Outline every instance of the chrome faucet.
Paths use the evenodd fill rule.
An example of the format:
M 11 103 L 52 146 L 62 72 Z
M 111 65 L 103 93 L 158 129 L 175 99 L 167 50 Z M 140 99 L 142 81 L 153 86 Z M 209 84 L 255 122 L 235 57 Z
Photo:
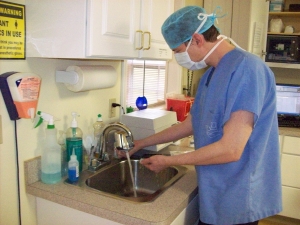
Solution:
M 128 127 L 127 127 L 123 124 L 119 122 L 117 122 L 105 126 L 100 136 L 97 146 L 96 152 L 100 153 L 99 154 L 98 158 L 96 158 L 92 159 L 88 168 L 90 170 L 95 171 L 110 163 L 110 157 L 107 151 L 107 146 L 109 142 L 108 139 L 108 135 L 111 131 L 115 131 L 114 135 L 115 139 L 114 147 L 118 150 L 127 151 L 128 151 L 134 147 L 134 145 L 133 140 L 134 142 L 133 136 L 131 132 Z

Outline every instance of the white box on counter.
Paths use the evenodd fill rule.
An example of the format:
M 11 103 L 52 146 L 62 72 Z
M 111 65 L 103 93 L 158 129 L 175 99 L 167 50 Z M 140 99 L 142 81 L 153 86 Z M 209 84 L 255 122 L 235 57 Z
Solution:
M 121 115 L 120 122 L 124 123 L 131 131 L 135 140 L 138 140 L 159 132 L 177 123 L 177 119 L 176 112 L 156 109 L 144 109 L 146 110 L 133 111 L 135 112 Z M 147 150 L 158 151 L 165 147 L 169 145 L 170 143 L 161 144 L 143 148 Z

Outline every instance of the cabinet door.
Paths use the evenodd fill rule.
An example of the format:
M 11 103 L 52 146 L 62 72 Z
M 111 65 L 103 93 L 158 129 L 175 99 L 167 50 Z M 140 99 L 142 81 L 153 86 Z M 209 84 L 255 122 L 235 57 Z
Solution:
M 300 171 L 300 156 L 290 155 L 286 154 L 282 154 L 281 163 L 282 181 L 282 185 L 290 186 L 292 187 L 299 188 L 300 190 L 300 175 L 299 177 Z
M 44 0 L 43 1 L 37 0 L 26 0 L 26 56 L 31 57 L 67 58 L 85 58 L 85 45 L 86 23 L 86 2 L 81 0 L 66 0 L 62 1 Z
M 135 48 L 135 32 L 139 30 L 140 18 L 140 0 L 88 0 L 87 17 L 87 44 L 86 53 L 87 57 L 91 57 L 128 58 L 135 58 L 138 56 L 138 52 Z
M 204 8 L 208 14 L 213 13 L 217 6 L 219 6 L 221 7 L 221 11 L 219 10 L 217 10 L 217 15 L 221 15 L 219 16 L 226 15 L 218 20 L 218 23 L 214 23 L 216 24 L 214 25 L 220 29 L 220 33 L 229 37 L 231 37 L 231 33 L 232 27 L 231 25 L 232 9 L 233 0 L 204 0 Z
M 248 51 L 253 53 L 264 59 L 264 53 L 266 49 L 266 42 L 268 23 L 268 19 L 269 1 L 254 0 L 244 1 L 237 0 L 233 0 L 232 28 L 232 36 L 233 40 L 243 48 Z
M 283 200 L 283 211 L 278 215 L 280 215 L 297 219 L 300 219 L 300 189 L 299 189 L 288 187 L 283 186 L 282 190 Z
M 172 51 L 166 43 L 161 33 L 161 27 L 164 22 L 170 14 L 171 15 L 174 11 L 174 0 L 141 0 L 141 11 L 142 13 L 140 22 L 141 22 L 140 26 L 140 30 L 144 31 L 143 49 L 139 51 L 139 57 L 146 59 L 172 59 Z
M 91 224 L 99 225 L 103 224 L 108 225 L 123 225 L 120 223 L 116 222 L 103 218 L 90 214 L 62 205 L 37 197 L 36 200 L 36 206 L 37 224 L 40 225 L 54 225 L 52 224 L 58 225 L 62 224 L 67 225 L 79 225 L 85 224 L 93 225 Z M 68 219 L 66 219 L 66 215 L 68 215 Z
M 284 135 L 283 144 L 282 152 L 285 153 L 299 155 L 300 157 L 300 138 L 297 137 L 285 136 Z

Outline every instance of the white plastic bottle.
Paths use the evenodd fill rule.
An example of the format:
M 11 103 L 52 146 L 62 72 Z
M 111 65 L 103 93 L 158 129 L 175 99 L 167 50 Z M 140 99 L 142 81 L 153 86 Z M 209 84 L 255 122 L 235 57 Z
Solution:
M 81 129 L 79 128 L 76 120 L 77 114 L 76 112 L 72 112 L 73 119 L 71 125 L 71 127 L 67 129 L 66 134 L 66 138 L 67 158 L 67 162 L 69 162 L 73 149 L 75 149 L 75 153 L 77 157 L 77 159 L 79 163 L 79 170 L 81 173 L 83 166 L 83 147 L 82 138 L 83 134 Z
M 68 175 L 69 181 L 73 183 L 78 181 L 79 177 L 79 163 L 77 159 L 77 157 L 75 153 L 75 149 L 73 147 L 73 151 L 71 156 L 70 157 L 70 161 L 68 163 Z
M 93 124 L 94 132 L 94 137 L 98 140 L 104 127 L 105 127 L 105 125 L 102 119 L 102 115 L 100 114 L 98 114 L 97 117 L 97 121 Z
M 50 115 L 45 113 L 41 113 L 41 116 L 44 120 L 48 121 L 47 129 L 45 130 L 46 136 L 44 147 L 42 151 L 41 162 L 41 179 L 43 183 L 49 184 L 53 184 L 58 183 L 61 179 L 61 146 L 58 144 L 57 139 L 57 130 L 54 125 L 53 118 L 54 117 Z

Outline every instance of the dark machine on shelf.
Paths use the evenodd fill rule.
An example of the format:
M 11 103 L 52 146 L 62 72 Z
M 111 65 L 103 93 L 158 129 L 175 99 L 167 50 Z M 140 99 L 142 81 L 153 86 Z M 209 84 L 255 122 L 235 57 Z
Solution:
M 276 35 L 268 35 L 267 38 L 267 49 L 266 62 L 270 62 L 289 63 L 300 63 L 300 51 L 299 53 L 300 45 L 300 37 L 298 36 Z

